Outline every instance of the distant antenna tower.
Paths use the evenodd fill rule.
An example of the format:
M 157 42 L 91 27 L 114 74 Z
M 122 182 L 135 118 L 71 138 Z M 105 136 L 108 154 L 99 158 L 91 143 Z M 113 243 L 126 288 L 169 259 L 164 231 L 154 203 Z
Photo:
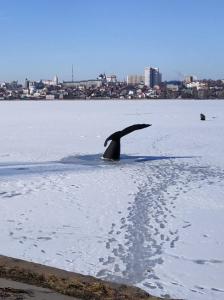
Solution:
M 73 67 L 73 63 L 72 65 L 72 83 L 74 80 L 74 76 Z

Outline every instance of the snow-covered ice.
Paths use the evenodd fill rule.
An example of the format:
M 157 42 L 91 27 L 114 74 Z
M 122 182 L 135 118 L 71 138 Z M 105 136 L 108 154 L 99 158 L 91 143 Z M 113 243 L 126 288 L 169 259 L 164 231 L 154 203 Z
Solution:
M 142 288 L 154 295 L 186 299 L 224 299 L 224 293 L 224 199 L 224 138 L 224 101 L 158 101 L 100 101 L 0 102 L 0 213 L 1 239 L 0 254 L 11 256 L 119 282 L 133 284 Z M 152 123 L 151 127 L 133 133 L 121 139 L 122 157 L 121 162 L 109 162 L 101 160 L 104 140 L 109 134 L 136 123 Z M 206 121 L 200 121 L 200 112 L 206 115 Z

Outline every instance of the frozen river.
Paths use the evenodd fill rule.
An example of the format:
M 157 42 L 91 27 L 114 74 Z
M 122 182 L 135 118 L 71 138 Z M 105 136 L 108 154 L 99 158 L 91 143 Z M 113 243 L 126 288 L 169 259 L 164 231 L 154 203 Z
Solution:
M 102 278 L 139 286 L 154 295 L 186 299 L 215 299 L 220 300 L 224 298 L 224 285 L 223 281 L 224 269 L 224 157 L 224 101 L 178 101 L 104 101 L 0 102 L 0 213 L 1 239 L 0 254 L 28 260 Z M 107 162 L 100 159 L 104 150 L 103 144 L 108 135 L 136 123 L 151 123 L 151 127 L 132 133 L 121 140 L 122 158 L 120 162 Z M 206 114 L 206 121 L 200 121 L 200 112 Z

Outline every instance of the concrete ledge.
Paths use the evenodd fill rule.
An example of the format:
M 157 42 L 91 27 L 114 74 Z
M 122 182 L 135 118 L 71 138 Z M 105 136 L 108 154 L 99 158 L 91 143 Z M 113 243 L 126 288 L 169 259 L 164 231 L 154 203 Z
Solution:
M 94 277 L 82 275 L 77 273 L 69 272 L 59 269 L 38 264 L 4 256 L 0 256 L 0 277 L 17 281 L 31 285 L 47 288 L 62 294 L 82 299 L 101 300 L 110 300 L 114 299 L 118 300 L 122 299 L 133 300 L 139 300 L 144 299 L 157 300 L 161 298 L 151 296 L 144 291 L 138 288 L 129 286 L 122 284 L 118 284 L 105 281 L 94 278 Z
M 9 300 L 81 300 L 81 298 L 76 298 L 69 296 L 63 295 L 52 290 L 23 283 L 9 279 L 0 278 L 0 299 Z

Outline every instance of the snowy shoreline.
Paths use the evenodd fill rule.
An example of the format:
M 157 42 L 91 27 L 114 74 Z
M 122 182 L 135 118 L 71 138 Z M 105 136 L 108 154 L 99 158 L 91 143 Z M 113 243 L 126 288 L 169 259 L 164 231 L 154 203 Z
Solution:
M 133 300 L 146 299 L 159 300 L 159 298 L 151 296 L 138 288 L 130 286 L 117 284 L 100 280 L 96 278 L 66 271 L 34 263 L 8 257 L 0 256 L 0 297 L 9 298 L 15 299 L 16 295 L 20 300 L 23 296 L 27 299 L 34 299 L 63 300 L 100 299 L 104 300 L 117 299 L 128 299 Z

